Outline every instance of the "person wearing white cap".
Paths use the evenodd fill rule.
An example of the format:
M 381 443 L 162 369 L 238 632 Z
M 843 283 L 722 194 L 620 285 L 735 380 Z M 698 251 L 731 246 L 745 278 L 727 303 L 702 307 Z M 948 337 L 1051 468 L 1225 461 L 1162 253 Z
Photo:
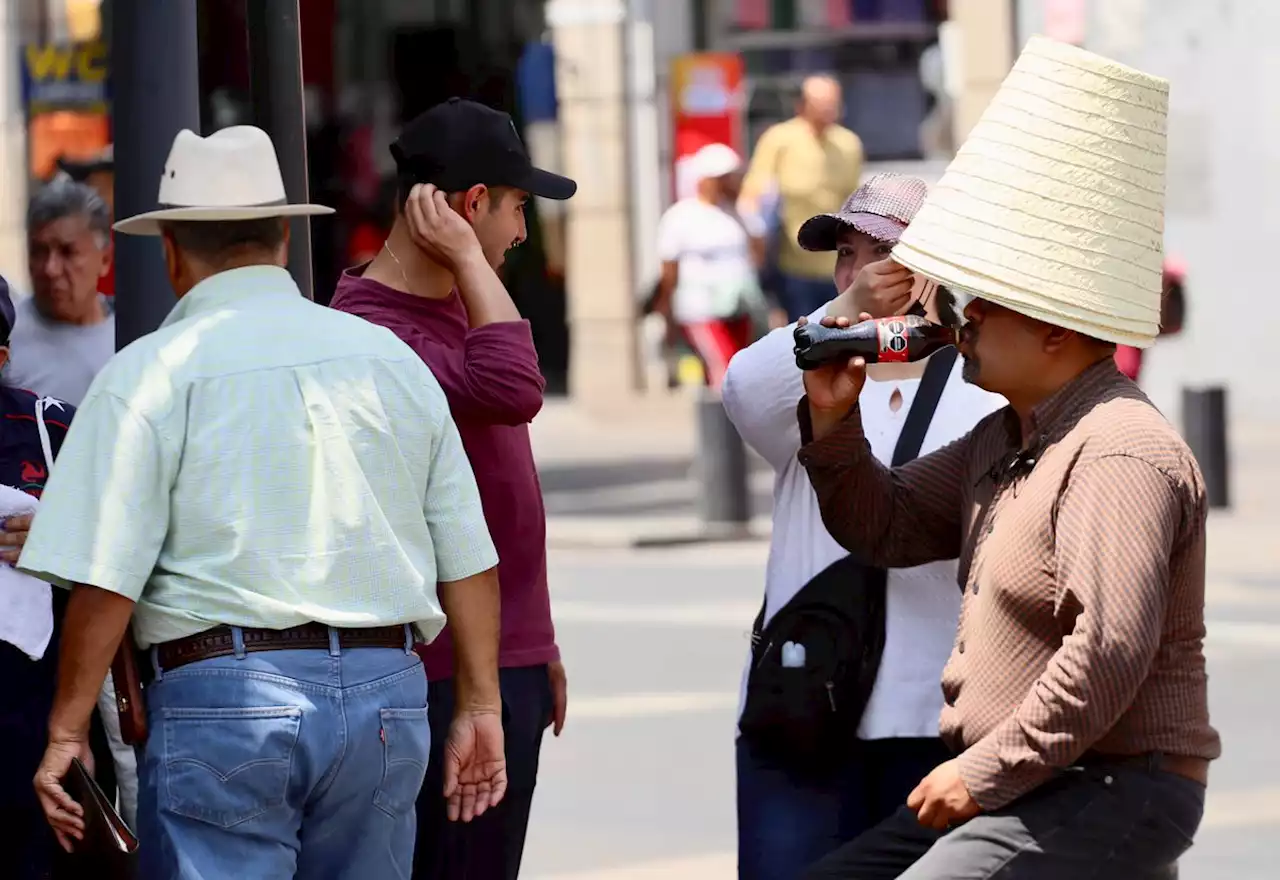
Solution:
M 679 328 L 703 364 L 707 383 L 718 390 L 732 356 L 751 342 L 754 315 L 764 307 L 757 274 L 763 255 L 763 224 L 753 215 L 740 215 L 735 206 L 741 186 L 743 167 L 742 157 L 725 144 L 710 144 L 700 149 L 690 160 L 688 172 L 696 181 L 696 196 L 677 201 L 662 215 L 657 232 L 657 250 L 663 268 L 653 308 L 667 319 L 670 331 Z
M 388 330 L 304 299 L 285 268 L 289 217 L 327 213 L 329 208 L 287 202 L 274 147 L 263 130 L 237 125 L 203 138 L 185 129 L 176 136 L 159 184 L 159 209 L 118 222 L 120 233 L 161 236 L 166 269 L 179 300 L 160 328 L 117 354 L 95 379 L 67 436 L 19 562 L 20 569 L 71 590 L 62 639 L 60 680 L 35 790 L 58 837 L 67 848 L 85 835 L 85 811 L 60 785 L 74 758 L 83 755 L 89 712 L 127 626 L 140 649 L 149 737 L 139 753 L 139 872 L 146 877 L 408 876 L 412 870 L 415 804 L 428 760 L 427 682 L 412 643 L 435 638 L 449 613 L 457 654 L 460 697 L 448 749 L 447 788 L 464 820 L 501 801 L 506 783 L 496 660 L 498 621 L 497 557 L 485 524 L 474 478 L 442 390 L 417 354 Z
M 1209 765 L 1222 749 L 1209 717 L 1204 650 L 1206 494 L 1202 476 L 1185 442 L 1113 360 L 1117 343 L 1148 347 L 1159 333 L 1168 82 L 1065 44 L 1034 37 L 892 254 L 906 268 L 973 295 L 960 347 L 967 380 L 1010 401 L 960 440 L 897 469 L 884 468 L 868 450 L 859 403 L 867 368 L 860 358 L 805 373 L 806 397 L 797 409 L 804 446 L 799 451 L 833 538 L 874 565 L 909 566 L 958 557 L 962 603 L 954 647 L 942 677 L 941 733 L 954 755 L 925 776 L 896 815 L 811 867 L 806 878 L 1068 880 L 1172 877 L 1202 818 Z

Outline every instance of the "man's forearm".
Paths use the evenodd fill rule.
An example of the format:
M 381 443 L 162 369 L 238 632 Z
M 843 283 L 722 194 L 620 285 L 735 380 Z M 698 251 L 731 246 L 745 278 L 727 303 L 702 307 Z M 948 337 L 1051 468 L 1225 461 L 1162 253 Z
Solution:
M 498 275 L 484 258 L 483 253 L 477 251 L 476 255 L 466 260 L 455 268 L 455 278 L 460 294 L 467 310 L 470 326 L 474 328 L 493 323 L 520 321 L 522 317 Z
M 499 706 L 501 701 L 498 678 L 498 663 L 500 632 L 500 597 L 497 567 L 471 577 L 440 584 L 440 599 L 452 632 L 455 659 L 456 701 L 459 709 L 490 708 Z
M 969 436 L 891 471 L 874 457 L 862 428 L 861 412 L 855 409 L 846 414 L 825 414 L 821 434 L 813 418 L 826 411 L 810 408 L 807 396 L 797 407 L 802 446 L 798 454 L 799 463 L 805 468 L 816 496 L 824 525 L 836 541 L 869 564 L 885 568 L 904 568 L 959 557 Z
M 50 738 L 72 738 L 87 736 L 91 716 L 104 680 L 135 608 L 134 601 L 117 594 L 91 586 L 76 585 L 69 600 L 64 620 L 58 670 L 58 688 L 50 720 Z

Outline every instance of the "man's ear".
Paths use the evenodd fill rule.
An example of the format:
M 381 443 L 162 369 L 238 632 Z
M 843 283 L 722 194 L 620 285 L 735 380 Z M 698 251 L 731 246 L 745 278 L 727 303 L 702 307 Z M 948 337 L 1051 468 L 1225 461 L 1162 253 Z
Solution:
M 288 260 L 289 247 L 291 239 L 291 224 L 288 219 L 282 219 L 283 230 L 282 241 L 277 256 L 280 266 L 287 268 Z
M 103 254 L 104 258 L 102 268 L 101 266 L 99 277 L 104 278 L 110 274 L 114 259 L 114 245 L 110 236 L 107 236 L 106 243 L 103 248 Z
M 1044 350 L 1051 353 L 1059 351 L 1073 339 L 1082 335 L 1075 331 L 1051 325 L 1045 324 Z
M 176 293 L 180 296 L 186 292 L 179 289 L 181 282 L 181 267 L 176 245 L 170 232 L 162 230 L 161 235 L 162 247 L 167 276 Z
M 469 222 L 473 222 L 489 208 L 488 202 L 492 194 L 485 184 L 476 184 L 458 196 L 458 203 L 452 206 Z

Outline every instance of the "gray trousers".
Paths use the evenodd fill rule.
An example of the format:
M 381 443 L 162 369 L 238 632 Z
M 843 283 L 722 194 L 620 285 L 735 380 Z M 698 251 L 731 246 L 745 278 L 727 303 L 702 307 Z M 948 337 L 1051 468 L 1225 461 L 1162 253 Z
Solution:
M 913 811 L 903 806 L 895 815 L 817 863 L 804 876 L 804 880 L 1040 880 L 1170 880 L 1177 877 L 1177 859 L 1190 847 L 1204 810 L 1205 787 L 1193 781 L 1137 762 L 1072 769 L 1000 811 L 981 815 L 946 833 L 921 827 Z

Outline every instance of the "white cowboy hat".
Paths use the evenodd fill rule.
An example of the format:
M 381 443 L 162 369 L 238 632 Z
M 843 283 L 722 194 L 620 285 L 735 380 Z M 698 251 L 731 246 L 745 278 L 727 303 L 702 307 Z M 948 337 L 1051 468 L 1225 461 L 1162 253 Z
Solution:
M 332 208 L 311 204 L 288 204 L 275 149 L 267 133 L 253 126 L 233 126 L 218 131 L 206 138 L 184 128 L 175 138 L 161 178 L 158 197 L 159 209 L 119 221 L 113 227 L 121 233 L 139 235 L 159 235 L 159 221 L 232 221 L 276 217 L 308 216 L 334 213 Z
M 1107 341 L 1145 348 L 1160 332 L 1168 82 L 1064 43 L 1033 36 L 974 129 L 892 252 L 895 261 L 940 283 L 1045 322 Z

